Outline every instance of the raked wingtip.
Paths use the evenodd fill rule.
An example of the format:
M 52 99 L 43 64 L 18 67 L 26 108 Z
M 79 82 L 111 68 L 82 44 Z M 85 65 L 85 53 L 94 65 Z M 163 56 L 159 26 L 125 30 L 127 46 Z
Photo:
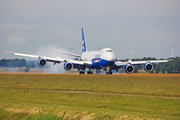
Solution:
M 14 54 L 14 52 L 6 51 L 5 52 L 9 53 Z

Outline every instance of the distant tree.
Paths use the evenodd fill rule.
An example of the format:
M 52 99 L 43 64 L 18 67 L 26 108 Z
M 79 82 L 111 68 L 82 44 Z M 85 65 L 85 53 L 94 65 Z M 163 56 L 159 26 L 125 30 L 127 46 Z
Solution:
M 179 73 L 180 69 L 180 57 L 178 58 L 177 56 L 173 61 L 172 65 L 173 69 L 173 70 L 175 73 Z
M 167 68 L 167 72 L 169 73 L 173 73 L 173 68 L 174 67 L 170 66 Z
M 168 70 L 167 69 L 166 67 L 162 67 L 161 70 L 162 73 L 164 73 Z
M 28 65 L 25 70 L 25 72 L 29 72 L 30 71 L 30 67 Z
M 4 59 L 0 60 L 0 67 L 4 67 L 5 63 L 7 62 L 5 61 L 7 60 Z
M 169 73 L 179 73 L 180 69 L 180 57 L 175 57 L 177 58 L 173 58 L 173 60 L 165 63 L 162 63 L 161 72 L 163 72 L 163 74 L 166 70 L 168 74 Z
M 134 66 L 134 72 L 132 73 L 138 73 L 138 66 Z
M 159 64 L 157 65 L 156 65 L 155 69 L 155 73 L 159 73 L 160 71 L 160 64 Z
M 145 57 L 142 59 L 140 60 L 156 60 L 156 58 L 151 57 L 153 58 L 149 57 Z
M 26 65 L 32 68 L 35 68 L 37 63 L 38 62 L 32 61 L 26 61 Z

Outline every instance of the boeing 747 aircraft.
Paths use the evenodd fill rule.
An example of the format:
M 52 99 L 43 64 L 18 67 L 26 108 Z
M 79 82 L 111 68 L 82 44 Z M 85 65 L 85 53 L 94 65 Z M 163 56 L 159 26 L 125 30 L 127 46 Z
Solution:
M 43 67 L 45 66 L 47 62 L 53 62 L 54 64 L 63 62 L 64 64 L 64 69 L 67 71 L 71 70 L 73 67 L 73 69 L 77 69 L 79 72 L 79 74 L 85 74 L 85 70 L 88 69 L 87 74 L 92 74 L 95 69 L 98 74 L 102 68 L 105 72 L 106 70 L 106 74 L 112 74 L 112 70 L 116 70 L 118 73 L 118 71 L 121 67 L 125 66 L 125 72 L 128 73 L 132 73 L 134 69 L 133 65 L 144 65 L 144 70 L 148 71 L 152 71 L 153 69 L 153 63 L 169 62 L 167 61 L 169 60 L 164 60 L 138 61 L 133 61 L 129 60 L 128 62 L 115 61 L 115 55 L 112 49 L 108 48 L 105 48 L 99 51 L 88 51 L 87 49 L 84 32 L 83 27 L 82 29 L 82 51 L 81 55 L 74 54 L 70 53 L 59 52 L 59 53 L 68 55 L 81 58 L 80 59 L 80 61 L 77 60 L 67 59 L 56 58 L 48 57 L 37 55 L 24 54 L 20 53 L 6 51 L 6 52 L 11 53 L 15 55 L 29 57 L 33 57 L 38 59 L 38 60 L 37 64 L 41 67 Z

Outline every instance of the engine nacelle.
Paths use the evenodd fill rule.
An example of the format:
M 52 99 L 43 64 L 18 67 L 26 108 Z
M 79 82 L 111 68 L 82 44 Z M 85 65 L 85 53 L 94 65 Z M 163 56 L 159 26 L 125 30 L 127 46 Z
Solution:
M 125 66 L 125 69 L 126 73 L 132 73 L 134 71 L 134 67 L 130 64 L 129 64 Z
M 144 66 L 144 70 L 148 72 L 153 70 L 153 65 L 150 63 L 146 63 Z
M 47 63 L 45 59 L 41 58 L 42 59 L 39 59 L 37 63 L 40 67 L 44 67 L 46 64 Z
M 68 62 L 64 63 L 64 69 L 67 71 L 71 70 L 73 68 L 73 64 Z

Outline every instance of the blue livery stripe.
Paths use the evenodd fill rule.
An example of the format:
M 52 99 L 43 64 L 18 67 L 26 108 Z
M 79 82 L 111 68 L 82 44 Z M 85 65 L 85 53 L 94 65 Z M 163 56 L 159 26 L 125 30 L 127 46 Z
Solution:
M 95 58 L 91 60 L 92 62 L 92 68 L 96 68 L 100 69 L 105 68 L 108 66 L 112 67 L 113 65 L 114 67 L 115 61 L 110 61 L 103 59 L 99 58 Z

